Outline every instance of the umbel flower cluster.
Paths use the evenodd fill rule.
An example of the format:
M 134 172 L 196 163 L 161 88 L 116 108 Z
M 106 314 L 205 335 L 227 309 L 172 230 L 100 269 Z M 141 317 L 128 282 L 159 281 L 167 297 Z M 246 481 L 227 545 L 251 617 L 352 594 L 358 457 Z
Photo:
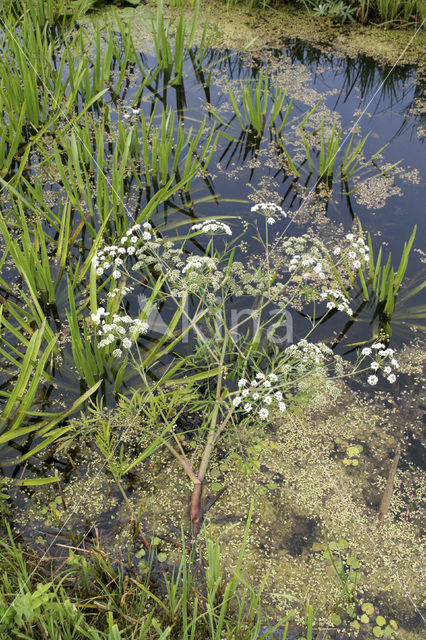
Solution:
M 198 223 L 194 224 L 192 227 L 192 231 L 197 232 L 197 231 L 212 235 L 218 235 L 224 234 L 232 236 L 231 228 L 227 224 L 217 220 L 213 219 L 206 219 Z
M 364 357 L 369 357 L 371 360 L 369 367 L 373 372 L 368 378 L 367 381 L 372 386 L 376 385 L 379 379 L 377 375 L 380 372 L 390 383 L 394 383 L 396 380 L 396 376 L 394 372 L 399 366 L 398 362 L 394 357 L 394 350 L 390 348 L 385 348 L 384 344 L 379 342 L 372 345 L 372 347 L 366 347 L 362 349 L 361 354 Z
M 174 243 L 167 240 L 154 238 L 152 241 L 143 243 L 137 250 L 135 255 L 136 261 L 132 268 L 133 271 L 152 270 L 158 275 L 164 275 L 170 288 L 170 294 L 175 298 L 180 298 L 186 293 L 196 295 L 212 295 L 214 300 L 215 294 L 221 287 L 223 280 L 223 273 L 218 268 L 218 260 L 213 257 L 189 255 L 185 254 L 181 248 L 175 248 Z
M 368 257 L 369 253 L 369 247 L 361 236 L 355 237 L 353 233 L 347 233 L 346 238 L 351 244 L 347 256 L 354 271 L 355 270 L 360 269 L 364 264 L 364 260 Z M 333 255 L 339 255 L 340 251 L 337 246 L 333 251 Z
M 148 241 L 152 239 L 151 224 L 146 222 L 142 225 L 136 224 L 127 231 L 126 235 L 121 238 L 118 246 L 114 245 L 105 246 L 92 260 L 92 264 L 96 269 L 96 273 L 98 277 L 102 276 L 112 270 L 112 277 L 117 281 L 122 275 L 122 269 L 128 256 L 133 256 L 136 252 L 136 247 L 141 239 Z
M 354 315 L 352 310 L 345 295 L 341 292 L 337 290 L 327 289 L 320 294 L 320 299 L 326 301 L 326 306 L 329 311 L 335 309 L 345 312 L 350 316 Z
M 268 291 L 269 296 L 281 297 L 285 285 L 277 283 L 271 287 L 268 271 L 257 268 L 251 269 L 237 261 L 228 266 L 225 274 L 219 267 L 219 258 L 187 254 L 182 247 L 176 247 L 172 241 L 157 236 L 153 229 L 150 234 L 151 238 L 137 244 L 134 255 L 135 261 L 132 267 L 133 271 L 139 272 L 143 270 L 153 272 L 158 276 L 163 274 L 170 288 L 170 294 L 175 298 L 181 298 L 184 294 L 197 295 L 205 298 L 206 302 L 214 305 L 217 292 L 224 293 L 223 286 L 232 295 L 236 296 L 247 295 L 261 295 Z M 207 227 L 207 234 L 211 235 L 210 223 L 224 225 L 219 221 L 206 220 L 207 225 L 197 225 L 196 231 Z
M 104 247 L 93 259 L 93 265 L 96 269 L 97 277 L 113 275 L 116 279 L 125 274 L 131 277 L 131 272 L 137 273 L 146 272 L 155 278 L 163 277 L 167 283 L 170 295 L 177 300 L 186 295 L 195 295 L 204 299 L 207 304 L 215 305 L 218 292 L 221 296 L 264 295 L 267 291 L 269 299 L 285 306 L 283 292 L 285 284 L 277 282 L 271 285 L 271 279 L 266 269 L 250 268 L 240 262 L 236 261 L 227 266 L 225 272 L 220 269 L 219 260 L 216 256 L 212 257 L 187 253 L 183 246 L 178 246 L 172 241 L 158 235 L 149 223 L 133 225 L 123 237 L 114 244 Z M 191 231 L 198 232 L 202 231 L 209 235 L 221 232 L 229 236 L 230 228 L 222 222 L 210 218 L 192 226 Z M 118 283 L 113 281 L 107 296 L 109 298 L 124 296 L 134 289 L 122 280 Z M 129 266 L 129 256 L 133 263 Z
M 328 249 L 320 239 L 310 234 L 304 234 L 298 237 L 290 237 L 283 241 L 281 245 L 289 259 L 289 271 L 294 274 L 294 279 L 306 282 L 312 281 L 316 283 L 334 281 L 335 277 L 332 266 L 331 257 L 335 266 L 339 266 L 339 261 L 345 261 L 352 272 L 364 267 L 365 261 L 368 257 L 369 249 L 362 236 L 356 237 L 352 232 L 346 235 L 347 246 L 336 246 Z
M 102 338 L 98 344 L 98 348 L 103 348 L 115 343 L 116 347 L 113 352 L 114 357 L 121 357 L 123 352 L 121 348 L 128 350 L 137 336 L 147 332 L 149 327 L 147 323 L 139 319 L 132 319 L 129 315 L 122 316 L 115 314 L 112 315 L 112 322 L 107 319 L 111 314 L 102 307 L 99 307 L 96 313 L 91 314 L 91 319 L 98 328 L 98 335 Z
M 286 405 L 283 399 L 282 392 L 277 388 L 278 376 L 272 372 L 266 376 L 263 372 L 256 373 L 255 380 L 249 381 L 245 378 L 241 378 L 238 382 L 239 394 L 234 397 L 232 403 L 234 408 L 242 411 L 246 413 L 256 413 L 260 420 L 265 421 L 270 417 L 270 411 L 276 407 L 282 413 L 286 411 Z
M 343 359 L 332 351 L 328 346 L 323 343 L 314 344 L 305 339 L 302 339 L 296 344 L 291 345 L 284 350 L 289 359 L 282 365 L 282 369 L 288 373 L 304 374 L 309 371 L 315 371 L 315 369 L 322 368 L 332 360 L 338 374 L 343 373 Z
M 251 212 L 260 213 L 267 218 L 265 219 L 269 225 L 273 225 L 276 221 L 276 216 L 285 218 L 288 214 L 283 210 L 281 206 L 271 202 L 267 203 L 260 203 L 256 204 L 251 208 Z
M 212 270 L 213 269 L 217 269 L 217 264 L 215 259 L 210 257 L 202 256 L 188 256 L 186 259 L 186 263 L 183 267 L 181 271 L 182 274 L 186 273 L 188 270 L 193 269 L 199 270 L 205 268 Z

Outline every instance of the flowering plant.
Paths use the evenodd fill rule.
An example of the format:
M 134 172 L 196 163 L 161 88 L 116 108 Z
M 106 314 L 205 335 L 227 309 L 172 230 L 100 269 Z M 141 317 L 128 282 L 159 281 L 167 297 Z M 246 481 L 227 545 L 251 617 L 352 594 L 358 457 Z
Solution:
M 106 302 L 92 309 L 91 321 L 99 338 L 96 348 L 117 360 L 130 353 L 140 337 L 150 332 L 150 308 L 168 303 L 175 308 L 173 320 L 150 355 L 136 365 L 147 389 L 151 386 L 147 373 L 157 354 L 170 354 L 170 343 L 174 347 L 192 330 L 195 334 L 195 348 L 173 368 L 174 372 L 183 366 L 199 372 L 183 379 L 188 386 L 194 379 L 206 385 L 205 416 L 202 426 L 204 446 L 197 469 L 184 450 L 172 422 L 160 404 L 153 406 L 152 393 L 149 403 L 141 403 L 142 409 L 154 425 L 160 415 L 169 434 L 162 442 L 181 465 L 192 482 L 191 516 L 194 532 L 198 532 L 203 515 L 202 488 L 211 456 L 217 442 L 228 426 L 251 423 L 264 424 L 283 417 L 292 407 L 293 399 L 302 387 L 300 382 L 331 375 L 338 377 L 363 371 L 368 373 L 369 385 L 377 384 L 379 370 L 391 384 L 397 379 L 394 371 L 398 366 L 393 350 L 378 342 L 362 350 L 350 372 L 345 371 L 343 359 L 323 342 L 314 343 L 305 338 L 274 351 L 273 357 L 269 357 L 259 341 L 267 326 L 282 325 L 286 320 L 288 307 L 309 285 L 312 297 L 318 305 L 325 304 L 326 310 L 322 320 L 328 313 L 341 312 L 352 318 L 351 297 L 339 272 L 341 265 L 351 275 L 365 266 L 369 249 L 361 234 L 348 233 L 345 238 L 346 246 L 330 248 L 318 239 L 308 234 L 284 240 L 280 247 L 286 252 L 285 274 L 271 267 L 268 229 L 278 217 L 285 218 L 287 213 L 276 203 L 258 203 L 250 211 L 265 216 L 265 261 L 262 265 L 248 266 L 237 260 L 213 250 L 211 235 L 232 236 L 230 225 L 215 219 L 206 219 L 191 225 L 189 232 L 181 244 L 162 236 L 147 222 L 131 226 L 122 237 L 98 251 L 91 263 L 98 292 L 106 292 Z M 151 291 L 138 318 L 118 312 L 123 299 L 143 282 Z M 238 313 L 228 313 L 228 302 L 249 295 L 254 302 L 242 321 Z M 197 255 L 188 250 L 186 241 L 196 235 L 209 237 L 205 255 Z M 208 391 L 212 374 L 208 362 L 215 362 L 213 392 Z M 173 332 L 181 318 L 185 320 L 183 330 Z M 193 302 L 192 310 L 186 306 L 189 296 Z M 241 330 L 253 321 L 253 330 Z M 169 377 L 164 375 L 157 385 L 162 385 Z M 319 323 L 314 318 L 311 334 Z M 271 345 L 273 333 L 267 332 Z M 231 361 L 239 363 L 230 368 Z M 372 360 L 367 367 L 366 358 Z

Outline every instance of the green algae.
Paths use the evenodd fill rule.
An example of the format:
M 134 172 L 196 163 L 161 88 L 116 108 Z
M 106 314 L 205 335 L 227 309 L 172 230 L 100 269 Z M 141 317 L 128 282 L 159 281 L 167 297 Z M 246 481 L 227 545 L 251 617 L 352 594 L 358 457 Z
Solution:
M 200 16 L 202 21 L 209 13 L 214 16 L 214 47 L 239 49 L 248 47 L 249 52 L 255 52 L 267 48 L 281 47 L 285 38 L 298 38 L 311 43 L 323 51 L 343 56 L 355 57 L 360 54 L 365 54 L 382 63 L 391 64 L 415 64 L 424 69 L 426 57 L 426 30 L 402 29 L 385 29 L 377 25 L 339 24 L 319 19 L 303 10 L 293 6 L 284 5 L 276 9 L 256 9 L 239 5 L 228 7 L 220 0 L 203 0 L 201 4 Z M 82 23 L 93 20 L 103 22 L 113 25 L 117 16 L 125 23 L 129 24 L 136 47 L 146 48 L 155 2 L 152 7 L 142 4 L 135 8 L 130 7 L 119 9 L 104 8 L 101 12 L 82 19 Z M 165 7 L 164 15 L 173 21 L 173 13 Z M 191 12 L 188 8 L 187 15 L 190 20 Z

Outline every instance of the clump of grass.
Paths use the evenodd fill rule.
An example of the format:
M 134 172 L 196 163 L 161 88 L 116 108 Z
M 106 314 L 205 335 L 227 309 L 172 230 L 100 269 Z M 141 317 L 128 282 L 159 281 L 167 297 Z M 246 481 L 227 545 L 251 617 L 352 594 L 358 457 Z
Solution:
M 2 551 L 0 590 L 0 632 L 33 638 L 48 639 L 60 637 L 66 640 L 82 637 L 92 640 L 129 640 L 133 638 L 152 640 L 175 638 L 190 640 L 212 639 L 219 640 L 224 634 L 248 640 L 266 640 L 278 628 L 282 629 L 285 640 L 293 611 L 269 627 L 262 605 L 263 586 L 255 591 L 242 579 L 241 570 L 253 510 L 248 513 L 247 523 L 238 558 L 231 574 L 225 572 L 222 566 L 220 547 L 208 531 L 194 548 L 187 550 L 184 537 L 179 562 L 163 575 L 153 568 L 153 556 L 145 564 L 145 575 L 141 577 L 125 567 L 118 565 L 97 544 L 83 554 L 71 548 L 60 569 L 49 574 L 39 566 L 36 558 L 16 544 L 8 526 L 8 541 L 0 540 Z M 313 615 L 309 617 L 307 633 L 312 635 Z M 154 585 L 153 580 L 158 580 L 161 584 Z
M 302 6 L 319 18 L 326 17 L 343 22 L 351 22 L 358 20 L 365 24 L 369 20 L 386 26 L 402 24 L 416 24 L 424 18 L 424 6 L 420 0 L 293 0 L 293 4 Z M 239 4 L 244 4 L 248 9 L 267 10 L 275 7 L 275 3 L 270 0 L 226 0 L 226 5 L 230 7 Z
M 242 102 L 242 111 L 240 110 L 235 93 L 227 80 L 228 95 L 238 123 L 243 131 L 253 130 L 256 136 L 261 138 L 266 130 L 273 128 L 278 136 L 284 128 L 291 110 L 292 105 L 292 101 L 290 101 L 284 113 L 281 113 L 283 108 L 284 102 L 286 97 L 287 89 L 276 89 L 273 97 L 271 106 L 269 108 L 269 82 L 267 74 L 261 70 L 253 88 L 241 82 Z M 221 117 L 216 113 L 211 105 L 209 108 L 211 112 L 224 126 L 225 124 Z M 280 123 L 276 122 L 280 116 Z

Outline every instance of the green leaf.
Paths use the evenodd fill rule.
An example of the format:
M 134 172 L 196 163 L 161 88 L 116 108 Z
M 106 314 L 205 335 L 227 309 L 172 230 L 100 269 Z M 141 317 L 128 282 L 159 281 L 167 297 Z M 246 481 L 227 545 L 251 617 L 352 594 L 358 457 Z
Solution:
M 362 604 L 361 609 L 363 612 L 370 616 L 374 613 L 374 607 L 372 603 L 367 602 Z
M 333 613 L 330 617 L 330 622 L 335 626 L 340 626 L 342 622 L 342 620 L 339 614 L 335 613 Z
M 28 487 L 41 486 L 54 483 L 60 481 L 60 479 L 57 475 L 53 477 L 41 478 L 26 479 L 22 479 L 14 480 L 13 483 L 17 486 L 24 487 Z M 61 498 L 58 499 L 61 501 Z

